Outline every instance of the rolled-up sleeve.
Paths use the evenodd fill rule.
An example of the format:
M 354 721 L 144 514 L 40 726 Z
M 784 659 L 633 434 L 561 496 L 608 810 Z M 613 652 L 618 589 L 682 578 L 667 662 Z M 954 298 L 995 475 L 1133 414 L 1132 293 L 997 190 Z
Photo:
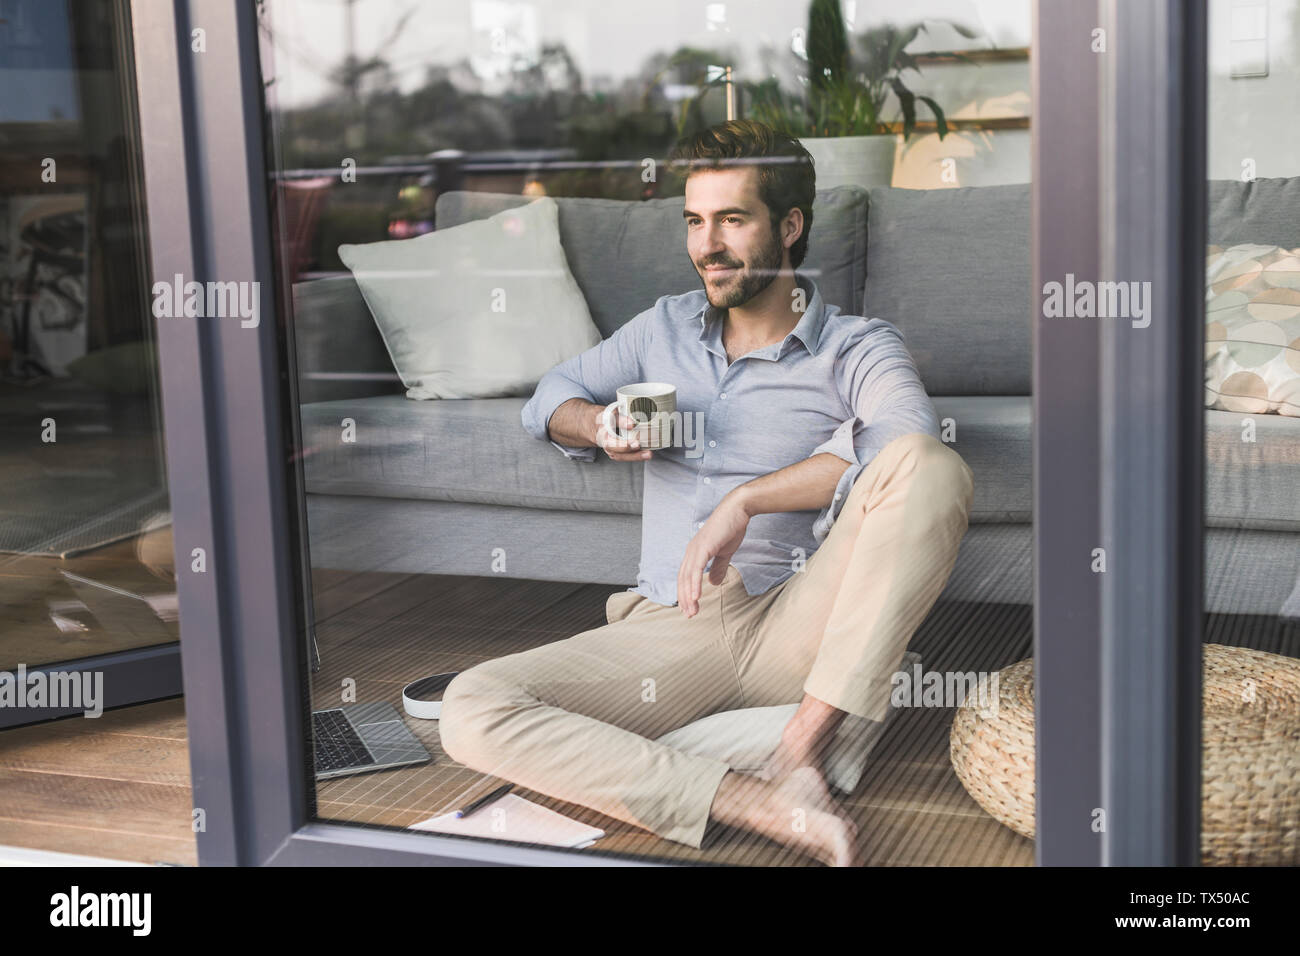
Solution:
M 558 365 L 543 376 L 521 413 L 523 428 L 536 439 L 547 441 L 573 460 L 594 462 L 594 448 L 564 446 L 550 439 L 549 422 L 556 409 L 574 397 L 597 404 L 608 404 L 615 399 L 617 387 L 642 380 L 641 370 L 650 340 L 657 306 L 643 312 L 618 329 L 614 334 L 590 349 Z
M 831 501 L 814 522 L 813 533 L 819 543 L 825 539 L 853 485 L 872 459 L 893 439 L 909 433 L 926 433 L 938 438 L 940 434 L 937 414 L 897 328 L 882 320 L 870 320 L 861 336 L 847 348 L 836 363 L 836 385 L 855 414 L 840 424 L 830 438 L 814 449 L 811 455 L 829 453 L 848 461 L 850 465 L 840 478 Z

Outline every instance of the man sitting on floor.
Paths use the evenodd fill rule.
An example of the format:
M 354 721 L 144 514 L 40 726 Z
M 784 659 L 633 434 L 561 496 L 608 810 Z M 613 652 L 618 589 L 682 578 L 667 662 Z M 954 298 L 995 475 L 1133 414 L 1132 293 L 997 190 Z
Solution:
M 881 722 L 889 706 L 890 682 L 910 639 L 946 584 L 968 523 L 973 474 L 957 453 L 939 441 L 937 417 L 897 329 L 885 320 L 846 315 L 822 300 L 815 281 L 795 271 L 806 254 L 815 188 L 813 161 L 801 144 L 759 123 L 742 119 L 715 126 L 679 143 L 672 158 L 685 172 L 686 247 L 705 289 L 662 298 L 603 342 L 548 372 L 522 413 L 526 430 L 577 458 L 598 446 L 614 461 L 644 464 L 642 546 L 637 586 L 608 598 L 607 625 L 555 643 L 479 664 L 457 676 L 444 695 L 440 731 L 445 752 L 470 767 L 649 829 L 662 837 L 699 848 L 711 820 L 760 833 L 832 865 L 854 865 L 863 859 L 856 827 L 830 794 L 823 765 L 827 745 L 846 713 Z M 800 702 L 764 772 L 734 772 L 725 762 L 659 745 L 655 738 L 718 711 Z M 605 431 L 600 417 L 619 387 L 642 382 L 671 383 L 683 417 L 703 414 L 704 431 L 695 453 L 675 446 L 651 452 Z

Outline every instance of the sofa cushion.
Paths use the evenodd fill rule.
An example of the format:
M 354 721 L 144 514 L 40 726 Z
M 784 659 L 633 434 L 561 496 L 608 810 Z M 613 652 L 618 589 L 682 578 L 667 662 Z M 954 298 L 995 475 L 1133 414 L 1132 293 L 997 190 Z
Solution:
M 1243 182 L 1237 179 L 1209 181 L 1207 243 L 1224 246 L 1246 243 L 1276 245 L 1289 249 L 1300 245 L 1300 177 L 1258 179 L 1252 182 Z
M 932 400 L 941 425 L 942 437 L 964 460 L 974 474 L 974 496 L 969 519 L 971 523 L 1030 522 L 1032 515 L 1032 495 L 1031 398 L 1027 396 L 936 396 Z
M 534 440 L 521 427 L 522 398 L 415 401 L 398 394 L 360 399 L 313 403 L 301 407 L 306 491 L 310 493 L 405 498 L 640 515 L 643 465 L 616 462 L 600 456 L 592 464 L 572 461 L 548 443 Z M 354 441 L 344 441 L 344 418 L 355 421 Z
M 585 296 L 595 324 L 605 338 L 667 294 L 679 294 L 704 287 L 688 256 L 685 247 L 684 197 L 632 201 L 555 196 L 559 209 L 560 235 L 568 265 Z M 867 250 L 867 191 L 861 186 L 843 186 L 816 192 L 807 256 L 799 271 L 813 277 L 825 301 L 838 306 L 847 314 L 861 314 Z M 508 194 L 449 190 L 438 197 L 435 214 L 438 231 L 483 218 L 529 202 L 532 197 Z
M 295 283 L 293 287 L 293 327 L 298 369 L 298 394 L 302 404 L 346 398 L 356 398 L 403 392 L 403 386 L 359 287 L 351 274 Z
M 869 241 L 864 315 L 888 319 L 899 328 L 930 395 L 1031 395 L 1031 339 L 1030 186 L 1026 184 L 927 190 L 881 187 L 870 190 Z
M 1268 414 L 1248 415 L 1237 412 L 1205 410 L 1205 443 L 1206 465 L 1205 482 L 1206 524 L 1212 527 L 1283 531 L 1300 531 L 1300 418 Z

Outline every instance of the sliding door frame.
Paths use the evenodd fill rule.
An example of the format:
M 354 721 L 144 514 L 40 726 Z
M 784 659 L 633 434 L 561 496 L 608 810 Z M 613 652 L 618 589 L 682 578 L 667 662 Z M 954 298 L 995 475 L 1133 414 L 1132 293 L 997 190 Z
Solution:
M 1095 321 L 1045 317 L 1040 293 L 1048 282 L 1097 281 L 1101 273 L 1100 147 L 1102 62 L 1087 40 L 1099 23 L 1097 4 L 1072 0 L 1036 1 L 1031 56 L 1033 117 L 1031 124 L 1032 174 L 1031 250 L 1033 283 L 1028 304 L 1033 316 L 1032 455 L 1034 569 L 1035 857 L 1037 865 L 1095 866 L 1101 862 L 1100 842 L 1093 828 L 1094 809 L 1100 806 L 1100 578 L 1090 570 L 1090 556 L 1100 537 L 1100 503 L 1096 489 L 1101 442 L 1099 415 L 1100 332 Z
M 1104 173 L 1103 271 L 1110 281 L 1149 281 L 1148 316 L 1103 321 L 1102 462 L 1103 543 L 1110 561 L 1102 584 L 1102 781 L 1107 823 L 1103 836 L 1103 864 L 1125 866 L 1198 866 L 1201 800 L 1204 516 L 1204 279 L 1207 224 L 1207 3 L 1203 0 L 1106 0 L 1105 21 L 1117 44 L 1106 62 L 1106 167 Z
M 1203 575 L 1203 285 L 1206 221 L 1206 0 L 1038 0 L 1033 44 L 1034 524 L 1035 556 L 1036 860 L 1039 865 L 1194 865 L 1199 861 Z M 1149 282 L 1148 315 L 1111 318 L 1047 317 L 1047 282 L 1068 283 Z

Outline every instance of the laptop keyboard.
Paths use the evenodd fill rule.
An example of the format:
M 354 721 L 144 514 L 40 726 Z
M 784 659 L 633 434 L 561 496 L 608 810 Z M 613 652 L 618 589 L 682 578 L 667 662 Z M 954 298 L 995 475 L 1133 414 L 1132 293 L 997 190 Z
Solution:
M 373 765 L 375 760 L 340 709 L 313 712 L 315 770 L 317 774 L 346 768 Z

